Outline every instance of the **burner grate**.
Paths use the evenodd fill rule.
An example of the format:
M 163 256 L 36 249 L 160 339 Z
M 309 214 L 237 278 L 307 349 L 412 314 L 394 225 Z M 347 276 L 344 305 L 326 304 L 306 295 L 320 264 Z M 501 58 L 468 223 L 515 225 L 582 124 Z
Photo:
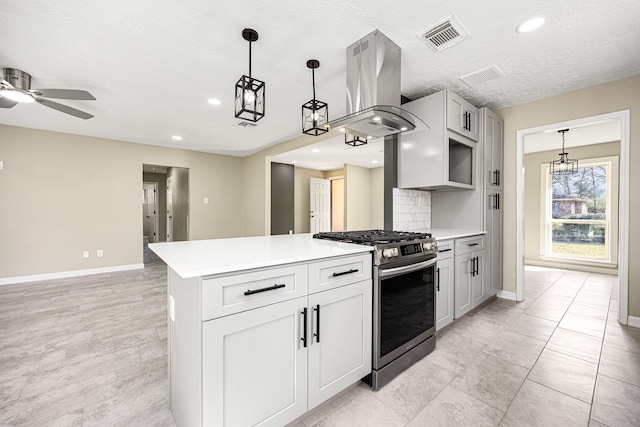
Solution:
M 352 243 L 367 244 L 371 245 L 378 244 L 386 244 L 396 242 L 408 241 L 428 238 L 432 237 L 430 233 L 424 233 L 384 230 L 363 230 L 359 231 L 333 232 L 321 232 L 312 237 Z

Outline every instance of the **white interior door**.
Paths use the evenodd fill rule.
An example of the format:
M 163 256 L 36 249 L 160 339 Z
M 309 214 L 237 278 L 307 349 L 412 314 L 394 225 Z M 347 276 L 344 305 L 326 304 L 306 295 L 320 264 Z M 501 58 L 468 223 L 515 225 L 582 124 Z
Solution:
M 158 230 L 157 212 L 158 208 L 157 189 L 157 183 L 151 183 L 145 182 L 143 185 L 143 225 L 144 235 L 146 238 L 148 243 L 153 243 L 157 242 Z
M 331 231 L 331 223 L 330 180 L 315 178 L 310 178 L 310 232 L 313 234 L 320 232 Z
M 167 219 L 166 223 L 167 231 L 167 236 L 166 242 L 173 242 L 173 218 L 174 214 L 173 209 L 172 184 L 172 177 L 168 176 L 167 179 Z

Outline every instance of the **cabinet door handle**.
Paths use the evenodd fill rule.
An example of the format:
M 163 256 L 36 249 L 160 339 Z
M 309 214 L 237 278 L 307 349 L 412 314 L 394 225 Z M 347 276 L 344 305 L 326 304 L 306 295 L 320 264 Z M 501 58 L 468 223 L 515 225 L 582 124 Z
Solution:
M 468 247 L 472 247 L 477 246 L 480 244 L 476 242 L 477 243 L 472 243 L 468 244 Z
M 436 289 L 439 293 L 440 289 L 440 268 L 437 268 L 436 271 Z
M 265 292 L 278 289 L 283 288 L 287 285 L 283 284 L 275 284 L 275 285 L 268 287 L 252 290 L 248 290 L 244 292 L 245 297 L 246 296 L 263 292 Z
M 498 211 L 500 208 L 500 194 L 496 194 L 497 207 Z
M 332 276 L 335 277 L 341 276 L 343 275 L 350 274 L 360 271 L 357 269 L 350 269 L 350 270 L 337 273 L 333 273 Z
M 316 338 L 316 342 L 319 343 L 320 341 L 320 306 L 319 304 L 314 307 L 314 311 L 316 312 L 316 333 L 313 334 Z
M 303 335 L 301 339 L 303 343 L 303 347 L 307 348 L 307 308 L 305 307 L 300 314 L 302 314 L 303 318 Z
M 470 275 L 471 277 L 475 276 L 475 258 L 471 258 L 470 261 Z
M 439 250 L 440 254 L 442 252 L 447 252 L 453 250 L 450 248 L 446 248 L 448 249 L 443 249 Z
M 499 186 L 500 184 L 501 178 L 501 174 L 500 170 L 496 170 L 497 174 L 497 180 L 496 185 Z

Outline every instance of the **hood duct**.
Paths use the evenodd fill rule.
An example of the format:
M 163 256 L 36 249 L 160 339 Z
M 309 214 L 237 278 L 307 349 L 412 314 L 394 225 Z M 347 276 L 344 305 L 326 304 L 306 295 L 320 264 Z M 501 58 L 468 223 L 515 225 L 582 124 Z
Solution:
M 366 139 L 388 136 L 395 134 L 428 129 L 427 124 L 411 113 L 400 108 L 401 96 L 401 48 L 378 30 L 376 30 L 347 47 L 347 103 L 346 107 L 347 115 L 328 124 L 331 129 L 336 129 Z

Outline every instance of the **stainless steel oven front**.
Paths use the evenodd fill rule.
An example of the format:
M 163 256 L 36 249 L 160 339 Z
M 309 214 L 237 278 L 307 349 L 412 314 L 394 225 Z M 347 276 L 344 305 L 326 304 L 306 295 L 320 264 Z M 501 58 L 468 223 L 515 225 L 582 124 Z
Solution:
M 417 259 L 374 267 L 373 324 L 373 372 L 364 380 L 376 390 L 385 385 L 401 372 L 435 349 L 435 282 L 437 255 L 433 254 Z

